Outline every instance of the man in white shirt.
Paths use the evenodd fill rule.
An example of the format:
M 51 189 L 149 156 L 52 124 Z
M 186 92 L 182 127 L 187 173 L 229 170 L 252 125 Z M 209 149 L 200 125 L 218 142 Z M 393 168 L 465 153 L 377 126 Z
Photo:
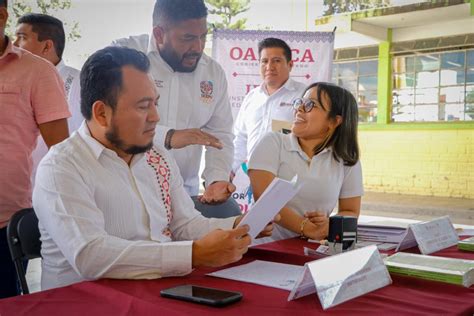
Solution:
M 153 16 L 153 36 L 145 35 L 135 36 L 115 41 L 114 45 L 133 48 L 146 53 L 151 63 L 151 74 L 160 95 L 160 103 L 159 108 L 161 119 L 155 138 L 155 144 L 164 145 L 171 153 L 176 160 L 183 178 L 186 191 L 193 197 L 197 209 L 208 217 L 226 217 L 240 214 L 240 209 L 230 196 L 236 188 L 229 180 L 233 156 L 233 136 L 232 129 L 233 121 L 227 91 L 227 81 L 222 67 L 215 61 L 203 53 L 207 32 L 207 8 L 202 0 L 156 0 Z M 199 170 L 203 144 L 206 148 L 205 157 L 205 166 L 202 176 L 205 182 L 205 193 L 197 198 L 199 190 Z
M 150 64 L 145 54 L 132 49 L 119 47 L 108 47 L 93 54 L 84 64 L 81 75 L 82 97 L 81 110 L 85 119 L 79 130 L 66 140 L 51 149 L 39 165 L 35 189 L 33 195 L 33 204 L 39 220 L 42 242 L 42 289 L 48 289 L 86 280 L 105 278 L 147 279 L 188 274 L 195 267 L 225 265 L 240 259 L 250 243 L 247 226 L 233 229 L 240 221 L 240 217 L 221 219 L 206 218 L 194 209 L 193 203 L 184 188 L 181 176 L 174 160 L 166 149 L 158 145 L 153 146 L 156 125 L 160 118 L 157 111 L 158 94 L 148 74 Z M 271 224 L 263 233 L 271 235 Z
M 234 172 L 240 167 L 243 162 L 247 161 L 259 140 L 263 137 L 264 134 L 272 130 L 272 120 L 289 121 L 293 121 L 294 111 L 292 105 L 294 99 L 301 97 L 306 86 L 302 83 L 295 81 L 290 78 L 290 73 L 293 66 L 292 55 L 290 47 L 283 40 L 275 38 L 267 38 L 258 43 L 260 70 L 263 83 L 248 93 L 243 101 L 234 126 L 234 155 L 233 170 Z
M 68 120 L 69 131 L 70 135 L 74 131 L 81 125 L 83 118 L 80 111 L 80 71 L 65 64 L 62 58 L 65 47 L 65 34 L 62 22 L 58 19 L 49 15 L 32 13 L 20 17 L 17 23 L 15 46 L 20 47 L 51 62 L 55 66 L 63 80 L 70 111 L 72 115 Z

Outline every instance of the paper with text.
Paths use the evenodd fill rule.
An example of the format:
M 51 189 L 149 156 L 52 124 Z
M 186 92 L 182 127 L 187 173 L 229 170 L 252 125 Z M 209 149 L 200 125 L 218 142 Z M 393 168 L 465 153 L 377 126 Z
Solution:
M 274 178 L 273 180 L 260 197 L 244 216 L 238 226 L 249 225 L 250 229 L 248 234 L 254 239 L 265 227 L 269 223 L 271 222 L 276 215 L 285 205 L 285 204 L 295 196 L 301 187 L 301 183 L 298 183 L 298 179 L 296 175 L 290 182 L 279 178 Z
M 308 267 L 308 263 L 306 263 L 304 267 L 304 271 L 300 275 L 299 279 L 290 293 L 287 300 L 289 301 L 293 300 L 312 294 L 316 292 L 316 288 L 310 271 Z
M 408 227 L 412 230 L 421 253 L 426 255 L 452 246 L 457 245 L 459 239 L 455 229 L 448 215 L 429 221 L 413 224 Z
M 326 309 L 385 286 L 391 284 L 391 278 L 376 246 L 373 245 L 307 263 L 308 267 L 310 271 L 323 309 Z
M 246 282 L 291 291 L 294 287 L 303 272 L 304 268 L 305 267 L 301 266 L 279 263 L 256 260 L 249 263 L 234 267 L 221 270 L 207 274 L 211 276 Z

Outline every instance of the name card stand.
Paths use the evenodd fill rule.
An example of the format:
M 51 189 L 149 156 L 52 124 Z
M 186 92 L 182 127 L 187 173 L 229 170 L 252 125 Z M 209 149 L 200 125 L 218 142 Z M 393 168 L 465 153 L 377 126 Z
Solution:
M 306 263 L 305 268 L 303 273 L 288 297 L 288 301 L 292 300 L 317 292 L 319 299 L 324 310 L 388 285 L 392 282 L 388 270 L 384 264 L 376 245 L 366 247 L 321 259 Z
M 426 255 L 458 244 L 458 236 L 449 216 L 444 216 L 439 218 L 429 221 L 412 224 L 409 225 L 405 234 L 402 240 L 399 244 L 396 250 L 398 253 L 398 251 L 413 247 L 417 245 L 421 253 Z

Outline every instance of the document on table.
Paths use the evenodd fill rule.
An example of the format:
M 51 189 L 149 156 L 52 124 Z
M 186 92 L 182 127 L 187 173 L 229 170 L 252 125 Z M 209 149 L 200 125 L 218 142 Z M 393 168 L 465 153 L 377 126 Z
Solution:
M 250 229 L 248 234 L 254 239 L 276 215 L 285 205 L 290 200 L 297 194 L 302 185 L 301 183 L 298 183 L 298 177 L 294 176 L 292 180 L 288 181 L 278 178 L 274 178 L 273 180 L 260 197 L 244 216 L 238 226 L 249 225 Z
M 390 243 L 398 243 L 402 241 L 407 229 L 408 223 L 401 222 L 389 220 L 383 221 L 374 221 L 362 223 L 359 223 L 358 228 L 358 240 L 377 242 Z
M 256 260 L 249 263 L 234 267 L 221 270 L 207 274 L 210 276 L 218 277 L 228 279 L 257 284 L 270 287 L 291 291 L 304 271 L 305 267 L 303 266 L 279 263 L 257 260 Z

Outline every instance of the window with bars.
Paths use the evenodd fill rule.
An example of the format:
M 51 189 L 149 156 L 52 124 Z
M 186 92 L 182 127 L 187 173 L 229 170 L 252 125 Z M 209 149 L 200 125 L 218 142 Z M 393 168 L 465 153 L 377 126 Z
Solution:
M 474 49 L 445 52 L 412 55 L 393 58 L 392 81 L 392 92 L 393 96 L 392 109 L 392 122 L 425 122 L 448 121 L 470 121 L 474 119 Z
M 333 82 L 349 90 L 354 96 L 358 102 L 359 108 L 359 122 L 366 123 L 376 122 L 377 118 L 377 83 L 378 59 L 372 60 L 362 60 L 347 62 L 338 62 L 333 64 L 333 71 L 332 78 Z

